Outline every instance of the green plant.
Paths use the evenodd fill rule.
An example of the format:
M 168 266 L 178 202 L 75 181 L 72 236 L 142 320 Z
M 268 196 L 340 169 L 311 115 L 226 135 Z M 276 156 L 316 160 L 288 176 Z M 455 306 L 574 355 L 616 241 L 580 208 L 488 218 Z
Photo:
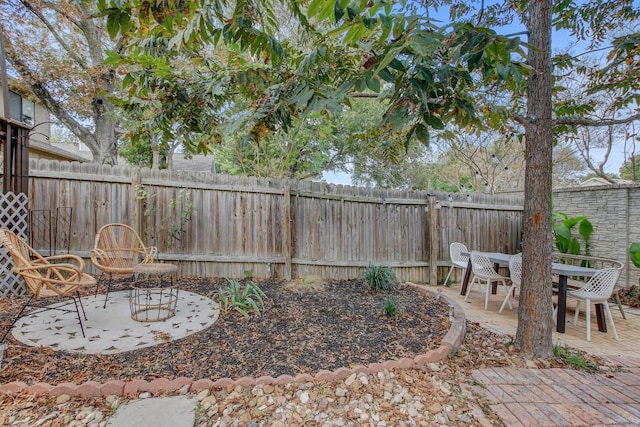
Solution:
M 172 247 L 172 241 L 180 242 L 188 230 L 187 225 L 196 210 L 190 198 L 190 190 L 184 188 L 179 189 L 177 197 L 169 199 L 167 207 L 171 210 L 180 209 L 179 217 L 176 221 L 175 215 L 164 217 L 160 219 L 160 228 L 172 239 L 167 243 L 167 247 Z M 158 211 L 156 193 L 152 193 L 143 185 L 136 186 L 136 200 L 145 201 L 146 205 L 143 215 L 146 217 L 153 217 Z
M 443 285 L 447 287 L 451 287 L 454 282 L 453 279 L 452 279 L 445 281 L 445 279 L 441 278 L 439 279 L 438 280 L 438 285 Z
M 397 316 L 402 309 L 402 305 L 396 300 L 392 297 L 387 297 L 384 302 L 384 313 L 389 317 L 393 317 Z
M 579 233 L 585 244 L 584 255 L 590 255 L 590 238 L 593 231 L 593 226 L 585 215 L 581 216 L 569 217 L 566 213 L 560 212 L 553 213 L 553 220 L 554 242 L 557 249 L 563 253 L 569 253 L 575 255 L 579 255 L 581 251 L 580 247 L 580 243 L 576 237 L 572 235 L 572 230 L 577 224 Z
M 635 267 L 640 268 L 640 243 L 636 242 L 634 242 L 630 244 L 629 250 L 629 254 L 631 262 L 633 263 Z
M 375 292 L 393 290 L 396 286 L 396 278 L 394 270 L 387 266 L 370 264 L 365 271 L 364 275 L 365 279 L 369 286 L 369 288 Z
M 238 280 L 227 279 L 227 286 L 219 289 L 218 294 L 222 311 L 226 312 L 233 310 L 248 318 L 252 313 L 260 317 L 261 311 L 264 307 L 264 302 L 265 294 L 258 285 L 251 281 L 247 281 L 243 287 Z
M 244 273 L 246 279 L 251 280 L 253 279 L 253 271 L 251 270 L 245 270 Z
M 572 366 L 583 371 L 591 373 L 597 371 L 598 368 L 596 364 L 581 357 L 577 354 L 569 349 L 566 345 L 562 346 L 556 342 L 553 347 L 553 352 L 556 357 L 563 359 Z

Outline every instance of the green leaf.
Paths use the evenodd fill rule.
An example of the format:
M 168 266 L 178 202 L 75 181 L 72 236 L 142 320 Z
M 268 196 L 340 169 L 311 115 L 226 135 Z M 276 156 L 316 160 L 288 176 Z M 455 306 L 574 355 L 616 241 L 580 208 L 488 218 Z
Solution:
M 108 15 L 107 20 L 107 31 L 109 35 L 114 40 L 118 34 L 120 27 L 120 11 Z
M 594 231 L 593 226 L 590 221 L 586 218 L 585 218 L 580 222 L 579 229 L 579 233 L 582 237 L 584 241 L 588 244 L 590 240 L 590 238 L 593 232 Z
M 366 84 L 368 88 L 372 91 L 376 93 L 380 93 L 380 82 L 378 78 L 372 76 L 368 76 L 366 79 Z
M 430 143 L 430 134 L 428 128 L 422 124 L 417 124 L 415 128 L 415 134 L 419 141 L 427 147 L 429 147 Z

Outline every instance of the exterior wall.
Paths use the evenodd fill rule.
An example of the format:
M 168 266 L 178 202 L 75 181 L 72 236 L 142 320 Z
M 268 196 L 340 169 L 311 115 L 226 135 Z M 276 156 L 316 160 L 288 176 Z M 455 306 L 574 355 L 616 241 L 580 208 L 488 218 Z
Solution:
M 612 258 L 626 263 L 619 283 L 626 286 L 637 285 L 640 278 L 640 271 L 629 261 L 628 248 L 631 242 L 640 242 L 640 225 L 636 223 L 635 218 L 640 212 L 640 184 L 633 185 L 616 185 L 558 189 L 554 190 L 554 212 L 565 212 L 569 217 L 585 215 L 594 226 L 594 231 L 591 238 L 590 254 L 594 256 Z

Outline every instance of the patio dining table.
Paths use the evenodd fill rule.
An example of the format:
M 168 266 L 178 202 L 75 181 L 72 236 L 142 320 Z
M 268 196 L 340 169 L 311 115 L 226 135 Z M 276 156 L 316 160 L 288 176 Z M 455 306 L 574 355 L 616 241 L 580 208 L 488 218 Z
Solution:
M 552 262 L 551 267 L 552 274 L 557 274 L 559 278 L 558 289 L 558 308 L 556 322 L 556 331 L 560 333 L 565 333 L 566 315 L 566 299 L 568 287 L 568 278 L 576 276 L 583 277 L 592 277 L 598 270 L 594 268 L 583 267 L 567 264 Z M 510 255 L 502 253 L 484 252 L 494 264 L 496 271 L 500 265 L 508 265 Z M 467 289 L 472 268 L 470 256 L 470 252 L 462 252 L 461 255 L 469 257 L 468 263 L 462 283 L 460 294 L 466 296 Z M 599 331 L 603 332 L 607 331 L 604 311 L 601 304 L 596 304 L 596 316 Z

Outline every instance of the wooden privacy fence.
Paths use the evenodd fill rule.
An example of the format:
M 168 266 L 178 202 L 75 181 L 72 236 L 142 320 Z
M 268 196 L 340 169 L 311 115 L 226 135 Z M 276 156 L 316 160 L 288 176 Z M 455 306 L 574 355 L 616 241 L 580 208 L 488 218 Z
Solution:
M 200 173 L 140 170 L 122 166 L 115 167 L 32 159 L 30 166 L 30 208 L 35 210 L 63 206 L 73 209 L 69 250 L 87 259 L 97 230 L 106 223 L 119 222 L 131 224 L 139 232 L 145 243 L 159 247 L 161 260 L 178 263 L 182 275 L 233 277 L 269 277 L 302 278 L 312 276 L 338 279 L 359 277 L 366 266 L 372 264 L 393 266 L 400 279 L 432 284 L 445 274 L 449 263 L 448 243 L 460 240 L 473 249 L 514 253 L 519 250 L 522 220 L 522 197 L 504 197 L 481 194 L 455 195 L 451 200 L 446 193 L 383 190 L 312 182 L 241 177 Z

